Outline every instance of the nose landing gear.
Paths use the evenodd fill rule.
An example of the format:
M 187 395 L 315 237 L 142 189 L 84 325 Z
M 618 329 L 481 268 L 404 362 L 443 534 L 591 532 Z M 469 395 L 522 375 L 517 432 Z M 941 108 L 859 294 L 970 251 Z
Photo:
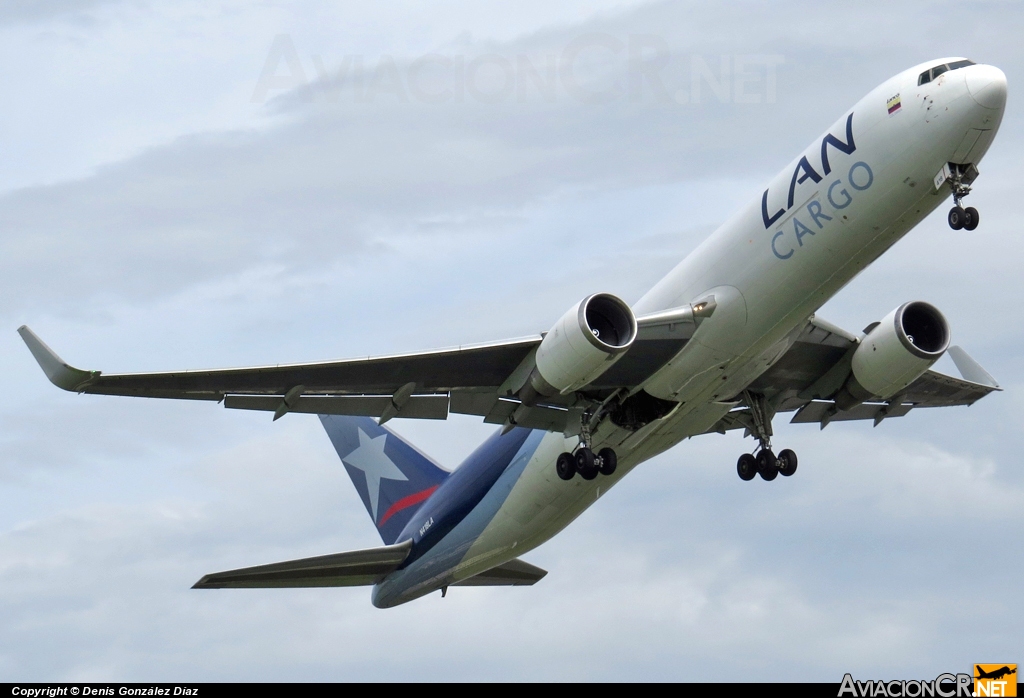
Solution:
M 955 230 L 965 229 L 969 231 L 973 230 L 977 227 L 979 220 L 979 215 L 977 209 L 970 207 L 964 208 L 958 205 L 949 210 L 948 221 L 950 227 Z
M 948 213 L 947 220 L 950 227 L 955 230 L 965 229 L 971 231 L 977 228 L 980 219 L 978 211 L 973 207 L 962 207 L 962 201 L 971 191 L 970 183 L 974 181 L 978 173 L 977 168 L 973 165 L 963 165 L 952 163 L 947 163 L 936 177 L 938 183 L 936 188 L 941 185 L 943 179 L 948 181 L 953 194 L 954 206 Z

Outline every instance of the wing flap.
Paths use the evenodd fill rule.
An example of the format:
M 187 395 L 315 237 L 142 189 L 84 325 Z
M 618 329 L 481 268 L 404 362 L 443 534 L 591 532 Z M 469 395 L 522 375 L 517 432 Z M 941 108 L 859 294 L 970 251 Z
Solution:
M 984 384 L 954 377 L 933 370 L 929 370 L 908 387 L 903 394 L 903 399 L 913 402 L 922 407 L 934 407 L 964 405 L 969 405 L 991 393 L 1003 390 L 992 379 L 992 384 Z
M 455 583 L 451 586 L 531 586 L 547 575 L 547 571 L 518 559 L 510 561 L 474 576 Z
M 407 540 L 401 544 L 262 565 L 205 575 L 191 588 L 198 589 L 231 588 L 290 588 L 360 586 L 376 584 L 388 574 L 398 568 L 408 555 L 412 547 L 412 540 Z
M 392 403 L 392 395 L 342 395 L 340 396 L 300 396 L 290 401 L 288 412 L 352 416 L 380 417 Z M 432 394 L 430 395 L 413 395 L 402 406 L 396 416 L 406 418 L 446 420 L 449 410 L 449 398 L 447 394 Z M 227 395 L 224 400 L 225 408 L 276 412 L 281 406 L 285 396 L 237 395 Z
M 845 411 L 834 411 L 834 403 L 823 401 L 812 401 L 803 406 L 792 418 L 791 423 L 818 423 L 835 421 L 874 420 L 881 418 L 897 417 L 906 415 L 915 405 L 908 404 L 889 405 L 885 403 L 863 403 Z

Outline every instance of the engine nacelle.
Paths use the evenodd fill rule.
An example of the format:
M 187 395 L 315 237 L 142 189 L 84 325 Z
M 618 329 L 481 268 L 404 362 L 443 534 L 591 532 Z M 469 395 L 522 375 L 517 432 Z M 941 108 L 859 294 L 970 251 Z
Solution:
M 873 327 L 861 341 L 852 358 L 852 373 L 835 401 L 842 410 L 869 399 L 887 399 L 895 395 L 922 375 L 945 353 L 950 341 L 949 325 L 938 309 L 926 302 L 914 301 L 901 305 Z
M 615 295 L 600 293 L 589 296 L 571 308 L 545 336 L 537 350 L 535 358 L 536 365 L 520 395 L 524 403 L 531 404 L 538 395 L 545 396 L 567 393 L 587 385 L 611 367 L 632 344 L 637 334 L 637 323 L 630 307 Z

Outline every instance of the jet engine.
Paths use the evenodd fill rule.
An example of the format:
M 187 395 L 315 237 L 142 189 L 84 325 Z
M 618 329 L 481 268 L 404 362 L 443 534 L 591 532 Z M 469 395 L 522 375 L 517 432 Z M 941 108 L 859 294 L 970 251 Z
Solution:
M 538 396 L 549 396 L 567 393 L 587 385 L 611 367 L 632 344 L 637 334 L 637 323 L 632 311 L 625 302 L 611 294 L 599 293 L 587 297 L 567 311 L 546 335 L 537 349 L 534 369 L 519 394 L 524 404 L 533 404 Z
M 844 410 L 868 399 L 887 399 L 895 395 L 922 375 L 945 353 L 950 341 L 949 327 L 945 318 L 937 308 L 925 302 L 915 301 L 903 304 L 870 328 L 853 355 L 851 375 L 836 399 L 837 406 Z

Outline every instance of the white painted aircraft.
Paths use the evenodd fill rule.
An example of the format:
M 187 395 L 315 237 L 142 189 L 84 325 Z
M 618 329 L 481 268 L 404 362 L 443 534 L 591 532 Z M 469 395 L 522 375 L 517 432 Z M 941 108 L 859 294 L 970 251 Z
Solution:
M 904 303 L 857 336 L 813 315 L 831 296 L 952 195 L 949 226 L 974 230 L 980 214 L 961 205 L 1001 122 L 1008 87 L 1000 69 L 954 57 L 925 63 L 898 74 L 869 93 L 768 183 L 762 194 L 726 222 L 632 307 L 608 293 L 590 295 L 568 310 L 548 333 L 526 338 L 406 355 L 240 369 L 109 375 L 69 367 L 25 326 L 18 330 L 49 379 L 64 390 L 98 394 L 223 401 L 227 408 L 319 414 L 386 546 L 205 575 L 196 588 L 372 585 L 375 606 L 391 607 L 452 585 L 530 585 L 547 573 L 517 558 L 562 530 L 635 466 L 691 436 L 742 428 L 758 442 L 754 453 L 740 455 L 736 468 L 742 480 L 794 475 L 798 460 L 792 450 L 772 451 L 772 419 L 779 412 L 795 412 L 792 422 L 826 425 L 835 420 L 887 420 L 919 407 L 968 405 L 1000 387 L 964 350 L 949 346 L 950 330 L 939 309 L 920 301 Z M 457 469 L 447 473 L 382 425 L 391 418 L 444 419 L 451 412 L 479 416 L 502 427 Z M 929 370 L 947 349 L 962 376 L 957 378 Z

